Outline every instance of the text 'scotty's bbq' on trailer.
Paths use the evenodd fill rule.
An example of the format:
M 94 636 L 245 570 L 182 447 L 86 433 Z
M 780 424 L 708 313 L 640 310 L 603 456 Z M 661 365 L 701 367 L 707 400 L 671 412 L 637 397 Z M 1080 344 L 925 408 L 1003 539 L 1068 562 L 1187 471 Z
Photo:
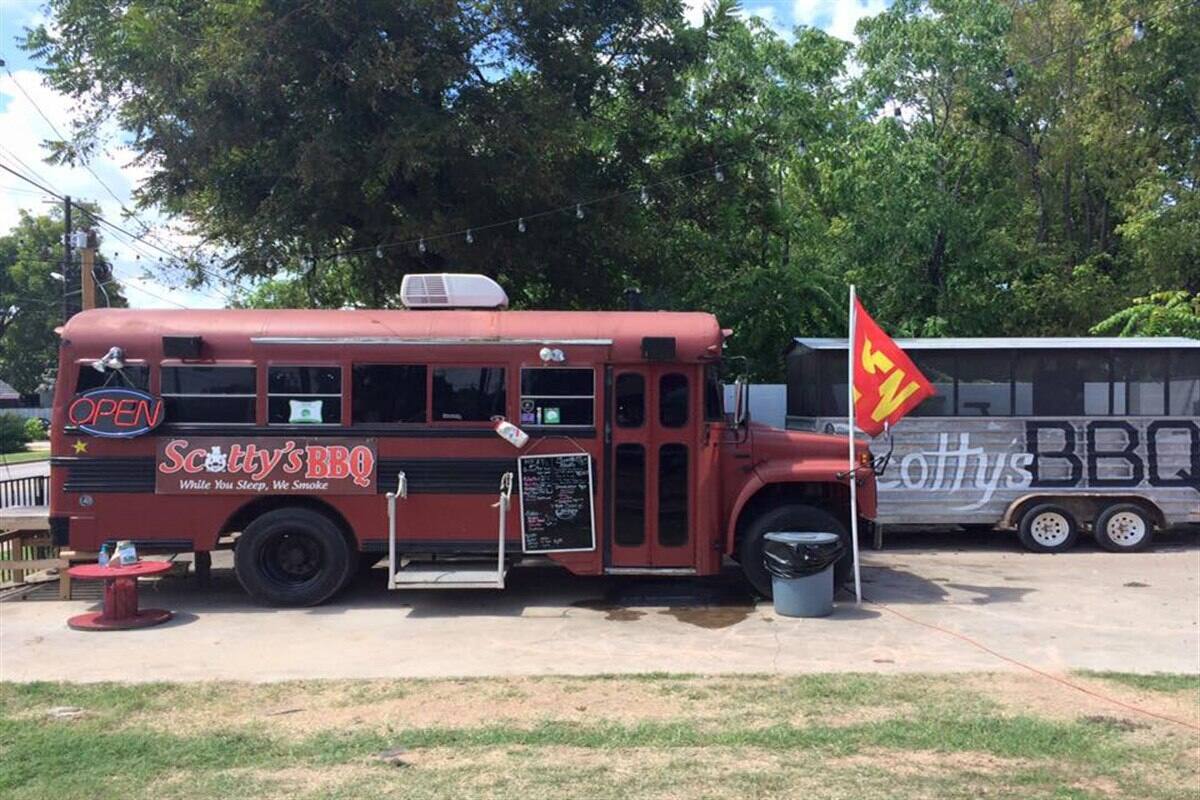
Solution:
M 1023 544 L 1035 551 L 1054 551 L 1070 548 L 1081 531 L 1091 530 L 1100 545 L 1119 552 L 1148 547 L 1156 528 L 1200 522 L 1200 341 L 1183 338 L 969 338 L 897 340 L 938 390 L 894 430 L 892 462 L 878 480 L 880 524 L 981 525 L 1019 530 Z M 788 429 L 844 433 L 846 425 L 846 340 L 796 338 L 787 355 Z M 877 440 L 877 452 L 888 445 Z

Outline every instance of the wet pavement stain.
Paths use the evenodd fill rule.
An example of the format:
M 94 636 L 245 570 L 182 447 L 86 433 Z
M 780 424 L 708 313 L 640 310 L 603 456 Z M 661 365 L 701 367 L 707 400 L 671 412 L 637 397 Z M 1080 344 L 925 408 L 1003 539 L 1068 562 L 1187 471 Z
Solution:
M 742 583 L 719 580 L 671 581 L 636 581 L 615 586 L 602 597 L 575 601 L 571 606 L 605 612 L 607 621 L 635 621 L 645 616 L 644 607 L 657 607 L 659 614 L 669 615 L 681 622 L 707 629 L 719 629 L 732 626 L 748 618 L 756 609 L 755 598 Z
M 671 607 L 658 613 L 671 616 L 677 620 L 684 623 L 707 629 L 720 629 L 732 626 L 748 618 L 755 609 L 754 605 L 743 605 L 739 606 L 727 606 Z
M 1148 588 L 1149 584 L 1144 583 L 1136 581 L 1131 581 L 1123 584 L 1124 587 L 1135 588 Z
M 614 604 L 604 599 L 590 599 L 572 602 L 573 607 L 605 612 L 605 619 L 611 621 L 635 621 L 644 616 L 646 612 Z

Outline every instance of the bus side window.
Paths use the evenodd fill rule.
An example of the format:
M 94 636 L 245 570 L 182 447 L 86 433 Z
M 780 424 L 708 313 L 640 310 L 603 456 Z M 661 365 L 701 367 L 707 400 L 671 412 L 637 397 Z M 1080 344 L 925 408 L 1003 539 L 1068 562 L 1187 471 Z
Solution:
M 543 367 L 539 368 L 522 368 L 521 373 L 521 391 L 519 424 L 539 426 L 566 425 L 590 426 L 594 424 L 594 370 L 589 368 Z
M 253 424 L 256 420 L 256 366 L 207 366 L 162 366 L 161 371 L 162 394 L 165 404 L 165 418 L 167 422 L 245 424 Z
M 75 392 L 80 393 L 94 389 L 105 387 L 125 387 L 148 391 L 149 385 L 149 367 L 145 365 L 127 365 L 120 371 L 108 370 L 100 373 L 89 364 L 80 364 L 78 371 Z
M 955 412 L 955 353 L 924 350 L 913 350 L 910 354 L 914 364 L 933 386 L 936 394 L 921 402 L 913 411 L 913 416 L 944 417 L 953 416 Z M 1007 393 L 1007 382 L 1004 389 Z
M 1172 351 L 1170 367 L 1169 400 L 1170 406 L 1169 413 L 1173 416 L 1200 417 L 1200 349 L 1181 350 Z
M 1108 416 L 1110 383 L 1108 356 L 1107 351 L 1080 351 L 1035 349 L 1018 353 L 1014 372 L 1015 376 L 1016 414 L 1022 416 Z
M 505 369 L 500 367 L 435 367 L 433 371 L 432 408 L 434 421 L 490 421 L 492 417 L 505 415 Z
M 1012 374 L 1012 354 L 1006 350 L 987 351 L 962 351 L 958 352 L 957 415 L 962 416 L 1009 416 L 1011 412 Z
M 669 373 L 661 376 L 659 383 L 659 422 L 664 427 L 682 427 L 687 423 L 689 398 L 688 379 L 685 375 L 678 373 Z
M 643 376 L 639 373 L 625 372 L 617 376 L 615 387 L 616 423 L 618 427 L 633 428 L 639 427 L 644 423 L 645 415 L 645 382 Z
M 353 367 L 352 380 L 352 423 L 357 424 L 381 423 L 385 424 L 422 423 L 427 421 L 426 406 L 427 368 L 423 365 L 381 364 L 357 364 Z
M 1113 358 L 1113 414 L 1124 416 L 1162 415 L 1165 411 L 1166 395 L 1167 357 L 1166 352 L 1154 351 L 1115 351 Z
M 271 366 L 268 372 L 268 424 L 336 424 L 341 422 L 341 368 L 337 366 Z

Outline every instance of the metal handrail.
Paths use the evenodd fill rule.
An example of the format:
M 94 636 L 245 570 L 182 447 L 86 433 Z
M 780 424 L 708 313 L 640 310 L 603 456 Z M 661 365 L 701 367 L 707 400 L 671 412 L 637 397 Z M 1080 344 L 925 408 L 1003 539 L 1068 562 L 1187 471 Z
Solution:
M 397 481 L 397 491 L 386 493 L 388 516 L 389 562 L 388 589 L 395 589 L 396 560 L 396 501 L 398 497 L 402 499 L 407 497 L 407 479 L 404 471 L 399 471 Z
M 507 513 L 510 506 L 513 476 L 512 472 L 507 472 L 502 475 L 500 483 L 500 494 L 496 506 L 499 507 L 497 582 L 497 587 L 503 589 L 505 584 L 506 528 Z

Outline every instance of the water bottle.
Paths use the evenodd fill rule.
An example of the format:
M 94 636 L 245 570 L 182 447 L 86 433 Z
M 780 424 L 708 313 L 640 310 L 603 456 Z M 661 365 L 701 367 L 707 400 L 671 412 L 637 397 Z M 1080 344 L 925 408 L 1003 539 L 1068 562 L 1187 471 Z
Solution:
M 107 567 L 110 561 L 107 544 L 101 547 L 98 556 L 98 565 L 101 567 Z

